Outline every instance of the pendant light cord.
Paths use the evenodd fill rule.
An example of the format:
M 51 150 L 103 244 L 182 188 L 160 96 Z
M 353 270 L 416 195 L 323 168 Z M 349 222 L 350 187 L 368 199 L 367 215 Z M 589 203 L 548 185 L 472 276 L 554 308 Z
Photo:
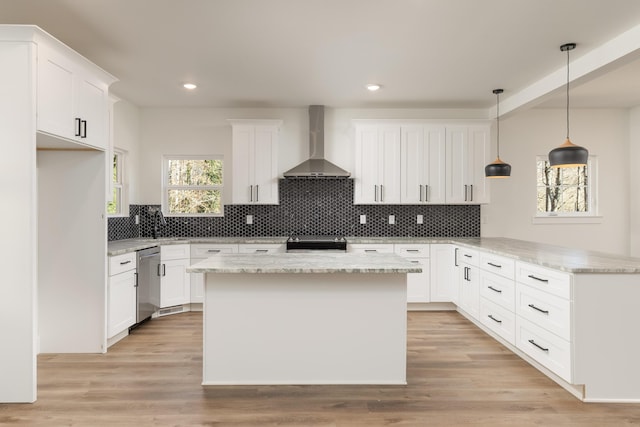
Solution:
M 496 93 L 497 100 L 496 115 L 496 121 L 497 141 L 497 156 L 499 159 L 500 155 L 500 140 L 499 119 L 500 116 L 499 111 L 499 98 L 500 92 Z
M 567 75 L 566 96 L 566 112 L 567 134 L 567 140 L 569 140 L 569 81 L 570 83 L 569 65 L 570 61 L 569 60 L 569 55 L 570 49 L 567 49 Z

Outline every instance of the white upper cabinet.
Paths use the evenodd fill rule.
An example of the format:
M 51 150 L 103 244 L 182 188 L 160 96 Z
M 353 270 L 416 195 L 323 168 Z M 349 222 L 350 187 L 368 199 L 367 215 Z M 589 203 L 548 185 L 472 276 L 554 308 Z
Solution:
M 233 156 L 233 177 L 232 204 L 279 204 L 278 189 L 278 172 L 277 165 L 279 132 L 282 121 L 277 120 L 232 120 Z
M 38 43 L 38 60 L 37 77 L 38 81 L 37 100 L 37 127 L 38 131 L 104 150 L 108 148 L 108 130 L 109 126 L 108 103 L 108 86 L 115 80 L 97 67 L 91 67 L 89 63 L 65 47 L 55 45 L 53 41 L 43 41 Z
M 488 182 L 484 176 L 484 168 L 488 162 L 489 138 L 490 133 L 489 126 L 457 126 L 446 128 L 446 204 L 480 204 L 489 202 Z
M 412 125 L 402 127 L 401 142 L 401 203 L 408 204 L 445 204 L 445 126 L 432 126 Z
M 400 204 L 400 161 L 401 135 L 400 126 L 394 125 L 360 125 L 356 127 L 355 181 L 354 185 L 355 189 L 354 204 Z

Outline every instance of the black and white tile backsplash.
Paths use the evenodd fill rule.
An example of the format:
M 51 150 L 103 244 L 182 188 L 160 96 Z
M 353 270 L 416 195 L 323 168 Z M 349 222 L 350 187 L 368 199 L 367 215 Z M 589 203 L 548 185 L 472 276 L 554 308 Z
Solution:
M 279 185 L 280 205 L 225 205 L 223 217 L 166 217 L 167 226 L 159 228 L 159 236 L 202 237 L 246 237 L 302 235 L 339 235 L 365 237 L 480 237 L 480 205 L 353 205 L 353 179 L 326 178 L 306 179 L 281 179 Z M 152 236 L 153 218 L 148 209 L 159 205 L 131 205 L 129 218 L 109 218 L 109 240 L 116 240 Z M 246 215 L 253 215 L 253 225 L 246 225 Z M 395 215 L 395 225 L 388 224 L 389 215 Z M 366 224 L 359 224 L 360 215 L 366 215 Z M 423 215 L 423 224 L 417 224 L 417 215 Z M 140 215 L 140 225 L 135 225 L 135 215 Z

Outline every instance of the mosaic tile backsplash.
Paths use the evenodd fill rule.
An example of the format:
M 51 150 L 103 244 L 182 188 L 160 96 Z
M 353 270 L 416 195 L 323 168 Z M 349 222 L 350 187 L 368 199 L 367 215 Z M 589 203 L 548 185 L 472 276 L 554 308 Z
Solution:
M 480 237 L 480 205 L 353 205 L 353 179 L 326 178 L 306 179 L 281 179 L 279 183 L 280 205 L 225 205 L 223 217 L 166 217 L 167 225 L 159 229 L 159 237 L 242 237 L 308 235 L 339 235 L 365 237 Z M 108 240 L 117 240 L 152 236 L 153 215 L 149 213 L 149 207 L 157 209 L 158 205 L 131 205 L 129 218 L 108 218 Z M 253 225 L 245 225 L 246 215 L 253 215 Z M 389 215 L 395 215 L 395 225 L 388 224 Z M 366 224 L 359 224 L 360 215 L 366 215 Z M 423 224 L 417 224 L 417 215 L 423 215 Z M 140 215 L 140 225 L 135 224 L 135 215 Z

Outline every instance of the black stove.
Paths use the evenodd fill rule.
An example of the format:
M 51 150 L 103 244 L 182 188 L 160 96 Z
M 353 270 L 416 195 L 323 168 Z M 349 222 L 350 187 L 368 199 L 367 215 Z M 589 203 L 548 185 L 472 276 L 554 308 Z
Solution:
M 347 248 L 347 240 L 342 236 L 292 236 L 287 239 L 286 245 L 287 252 L 300 252 L 323 251 L 346 252 Z

